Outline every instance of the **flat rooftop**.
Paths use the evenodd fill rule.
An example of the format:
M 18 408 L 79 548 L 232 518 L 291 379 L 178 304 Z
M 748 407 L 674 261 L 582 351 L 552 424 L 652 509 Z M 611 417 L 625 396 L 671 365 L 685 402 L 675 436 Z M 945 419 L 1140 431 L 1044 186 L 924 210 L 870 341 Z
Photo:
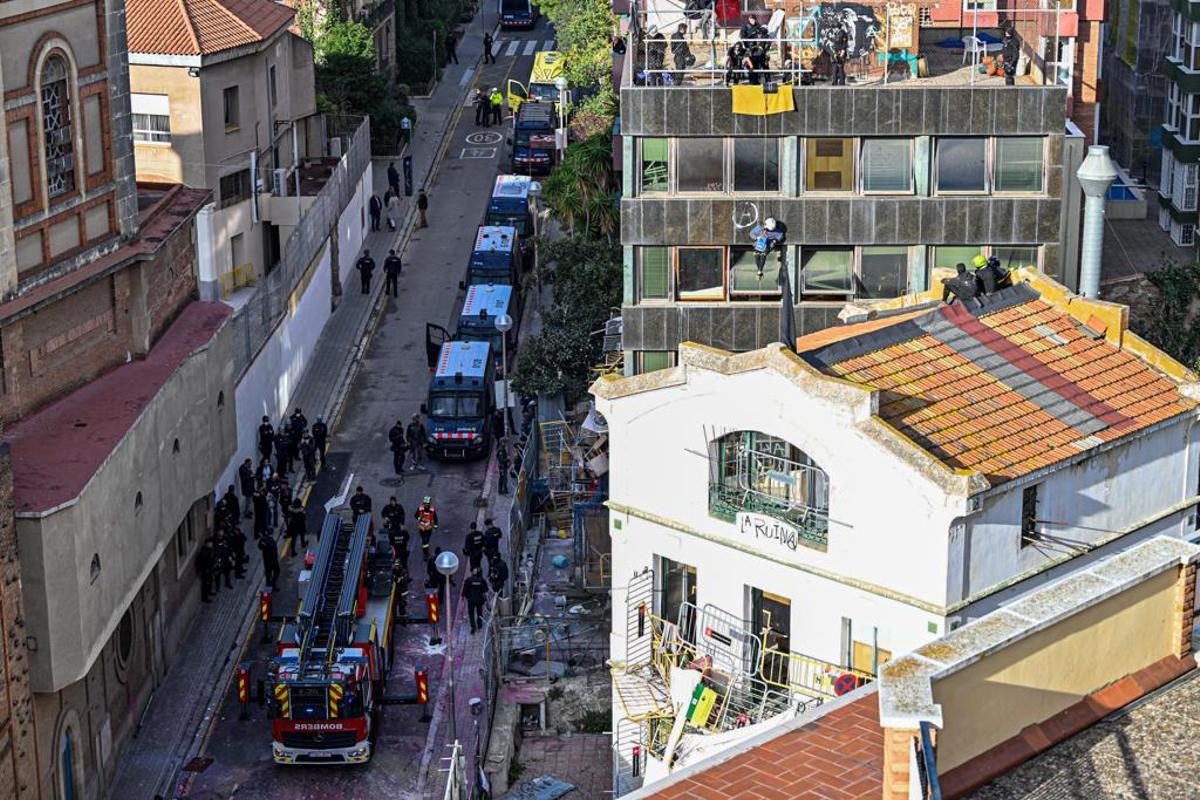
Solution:
M 232 312 L 224 303 L 195 301 L 186 306 L 145 358 L 125 363 L 6 429 L 3 438 L 10 445 L 13 464 L 14 508 L 17 514 L 47 512 L 76 498 L 186 358 L 210 341 Z

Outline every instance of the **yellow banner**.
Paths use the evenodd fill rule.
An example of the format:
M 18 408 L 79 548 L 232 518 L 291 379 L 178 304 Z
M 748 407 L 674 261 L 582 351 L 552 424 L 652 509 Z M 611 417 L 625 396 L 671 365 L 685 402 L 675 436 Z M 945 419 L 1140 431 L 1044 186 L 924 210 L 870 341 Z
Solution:
M 769 94 L 765 93 L 760 85 L 736 85 L 731 87 L 732 93 L 732 113 L 739 114 L 760 116 L 795 111 L 792 87 L 787 85 L 780 86 L 777 92 Z

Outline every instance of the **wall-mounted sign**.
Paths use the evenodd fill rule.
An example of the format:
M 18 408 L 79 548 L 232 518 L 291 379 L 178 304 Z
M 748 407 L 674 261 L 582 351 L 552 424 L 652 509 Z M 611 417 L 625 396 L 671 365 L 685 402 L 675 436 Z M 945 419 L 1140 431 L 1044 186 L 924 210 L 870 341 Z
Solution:
M 751 538 L 762 547 L 771 546 L 772 542 L 791 551 L 795 551 L 803 542 L 803 537 L 799 529 L 781 520 L 756 513 L 742 511 L 737 513 L 736 524 L 739 533 L 746 537 Z

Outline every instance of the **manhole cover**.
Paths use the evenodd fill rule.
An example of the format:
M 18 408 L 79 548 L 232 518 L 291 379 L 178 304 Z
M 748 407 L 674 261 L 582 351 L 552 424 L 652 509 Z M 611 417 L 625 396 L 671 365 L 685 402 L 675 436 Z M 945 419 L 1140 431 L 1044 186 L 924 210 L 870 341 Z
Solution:
M 207 769 L 215 760 L 210 757 L 200 757 L 198 756 L 193 758 L 182 767 L 184 771 L 196 773 L 200 773 Z

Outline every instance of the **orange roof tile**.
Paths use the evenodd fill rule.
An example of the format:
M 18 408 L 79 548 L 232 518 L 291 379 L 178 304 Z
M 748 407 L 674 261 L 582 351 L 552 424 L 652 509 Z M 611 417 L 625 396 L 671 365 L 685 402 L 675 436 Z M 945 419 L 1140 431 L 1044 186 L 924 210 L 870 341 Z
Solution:
M 264 41 L 292 22 L 294 11 L 284 5 L 267 0 L 126 0 L 126 15 L 129 52 L 168 55 L 207 55 Z
M 879 417 L 951 467 L 978 470 L 996 484 L 1081 453 L 1080 442 L 1092 436 L 1107 442 L 1196 408 L 1197 403 L 1181 394 L 1175 382 L 1138 358 L 1101 338 L 1062 309 L 1042 299 L 1027 283 L 992 295 L 983 307 L 943 306 L 829 331 L 797 340 L 797 351 L 822 372 L 881 391 Z

